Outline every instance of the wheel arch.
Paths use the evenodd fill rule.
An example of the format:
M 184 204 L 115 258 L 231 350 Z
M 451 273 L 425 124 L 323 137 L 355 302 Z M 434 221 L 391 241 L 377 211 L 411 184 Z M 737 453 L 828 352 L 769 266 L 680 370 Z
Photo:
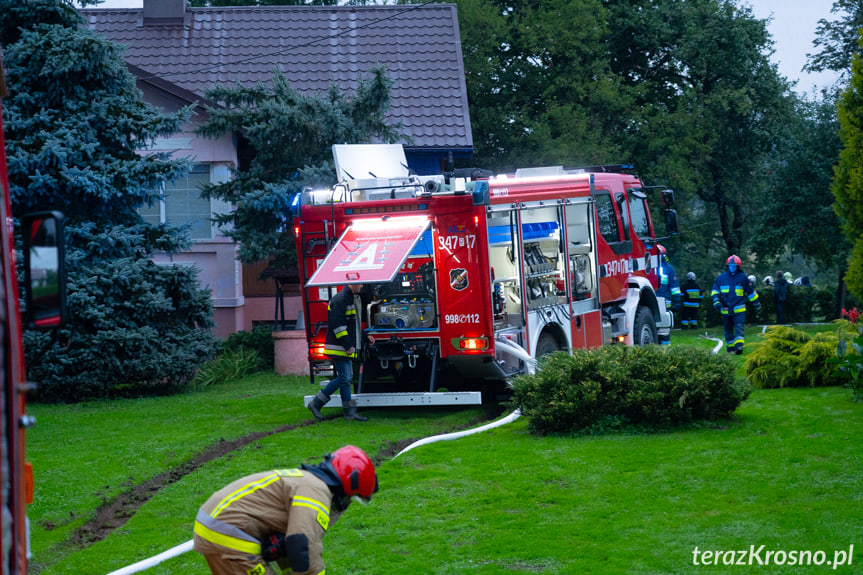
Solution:
M 536 352 L 539 346 L 539 343 L 545 334 L 549 335 L 554 338 L 560 350 L 571 350 L 571 345 L 568 339 L 566 332 L 560 324 L 554 322 L 545 324 L 538 334 L 533 346 L 531 356 L 536 358 Z

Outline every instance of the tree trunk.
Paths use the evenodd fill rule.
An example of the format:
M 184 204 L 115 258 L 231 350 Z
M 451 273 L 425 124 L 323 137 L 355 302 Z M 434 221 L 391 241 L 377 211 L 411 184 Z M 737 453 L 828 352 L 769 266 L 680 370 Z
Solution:
M 846 285 L 844 279 L 846 271 L 844 268 L 840 268 L 838 284 L 836 293 L 835 318 L 842 318 L 842 312 L 845 308 Z

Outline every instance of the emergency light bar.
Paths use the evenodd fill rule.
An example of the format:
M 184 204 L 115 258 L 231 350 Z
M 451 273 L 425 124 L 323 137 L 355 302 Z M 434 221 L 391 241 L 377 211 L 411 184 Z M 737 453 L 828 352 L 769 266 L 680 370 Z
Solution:
M 387 229 L 396 228 L 408 228 L 415 227 L 427 222 L 429 220 L 428 216 L 385 216 L 378 218 L 364 218 L 355 220 L 351 223 L 351 227 L 355 230 L 362 231 L 379 228 L 385 225 Z

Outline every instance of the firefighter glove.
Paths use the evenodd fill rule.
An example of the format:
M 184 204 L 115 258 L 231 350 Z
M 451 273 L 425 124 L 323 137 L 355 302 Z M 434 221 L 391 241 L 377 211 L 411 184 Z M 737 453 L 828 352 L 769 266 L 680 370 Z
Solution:
M 261 542 L 262 556 L 265 561 L 272 562 L 277 561 L 283 554 L 282 550 L 286 539 L 285 535 L 280 533 L 273 533 L 264 538 Z
M 306 572 L 309 568 L 309 554 L 308 539 L 306 535 L 301 533 L 288 536 L 281 533 L 273 533 L 264 538 L 261 542 L 262 552 L 262 556 L 265 561 L 272 562 L 276 562 L 283 558 L 286 559 L 292 570 L 296 572 Z
M 310 563 L 309 558 L 309 544 L 307 536 L 302 533 L 297 533 L 284 538 L 282 547 L 284 552 L 284 556 L 287 557 L 291 568 L 295 572 L 304 572 L 309 570 Z

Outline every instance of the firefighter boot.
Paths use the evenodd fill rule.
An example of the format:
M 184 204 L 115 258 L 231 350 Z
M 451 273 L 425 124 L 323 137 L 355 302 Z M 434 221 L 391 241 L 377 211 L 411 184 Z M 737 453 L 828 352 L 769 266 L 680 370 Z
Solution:
M 342 403 L 344 415 L 344 420 L 367 421 L 369 419 L 358 414 L 357 409 L 356 400 L 351 400 L 349 401 L 343 401 Z
M 321 389 L 313 398 L 309 404 L 308 408 L 317 420 L 322 421 L 324 418 L 320 410 L 325 405 L 329 402 L 330 398 Z

